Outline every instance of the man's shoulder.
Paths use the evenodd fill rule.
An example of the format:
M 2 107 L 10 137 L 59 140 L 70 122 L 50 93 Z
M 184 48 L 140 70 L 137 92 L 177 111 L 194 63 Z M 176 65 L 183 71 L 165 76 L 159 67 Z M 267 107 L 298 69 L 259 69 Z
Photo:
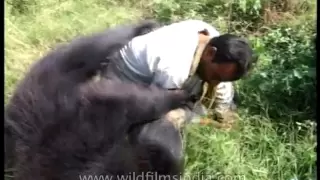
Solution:
M 177 26 L 190 29 L 195 29 L 195 28 L 199 31 L 206 29 L 211 37 L 219 36 L 220 34 L 214 26 L 208 23 L 201 20 L 195 19 L 187 19 L 189 20 L 184 20 L 170 24 L 173 26 Z

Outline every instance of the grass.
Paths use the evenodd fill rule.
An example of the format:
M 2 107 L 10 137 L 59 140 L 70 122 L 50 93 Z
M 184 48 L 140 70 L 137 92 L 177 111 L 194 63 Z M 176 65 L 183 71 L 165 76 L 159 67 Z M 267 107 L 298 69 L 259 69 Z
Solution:
M 202 177 L 215 179 L 278 180 L 288 180 L 295 179 L 304 180 L 315 179 L 316 141 L 315 129 L 317 124 L 313 121 L 315 110 L 315 77 L 309 67 L 315 67 L 311 40 L 314 34 L 309 24 L 315 23 L 315 13 L 306 7 L 305 12 L 293 12 L 293 6 L 281 14 L 288 14 L 294 18 L 282 20 L 278 12 L 268 12 L 268 20 L 252 4 L 250 0 L 246 0 L 239 4 L 233 5 L 234 18 L 230 22 L 232 31 L 242 35 L 248 35 L 256 51 L 260 56 L 260 62 L 251 76 L 238 82 L 237 87 L 240 93 L 241 102 L 239 107 L 240 121 L 238 126 L 230 132 L 194 125 L 188 127 L 186 133 L 186 179 L 190 178 L 199 179 L 201 173 L 206 174 Z M 78 35 L 85 34 L 128 21 L 150 16 L 166 21 L 193 18 L 203 19 L 213 24 L 222 32 L 227 30 L 229 22 L 229 6 L 231 1 L 225 2 L 206 0 L 194 2 L 184 0 L 156 1 L 145 0 L 134 3 L 127 1 L 113 1 L 91 0 L 85 1 L 75 0 L 61 1 L 57 2 L 52 0 L 42 1 L 7 0 L 5 10 L 5 99 L 8 100 L 18 80 L 22 78 L 31 63 L 43 55 L 58 43 L 62 43 Z M 275 16 L 278 22 L 268 22 Z M 308 1 L 311 7 L 315 5 L 315 1 Z M 249 28 L 249 24 L 256 25 Z M 243 2 L 248 3 L 244 7 Z M 303 5 L 299 4 L 300 10 Z

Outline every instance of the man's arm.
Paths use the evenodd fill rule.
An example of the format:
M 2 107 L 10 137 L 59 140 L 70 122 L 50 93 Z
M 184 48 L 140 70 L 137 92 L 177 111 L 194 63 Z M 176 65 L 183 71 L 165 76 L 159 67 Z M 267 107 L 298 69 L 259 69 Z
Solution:
M 228 107 L 233 103 L 234 93 L 234 89 L 232 82 L 221 82 L 217 85 L 216 92 L 216 98 L 215 100 L 216 106 L 215 110 L 216 109 L 219 111 L 224 110 Z
M 235 110 L 234 105 L 234 88 L 232 82 L 222 82 L 220 83 L 219 83 L 216 89 L 216 94 L 214 110 L 215 118 L 218 121 L 225 124 L 232 124 L 237 120 L 238 116 Z

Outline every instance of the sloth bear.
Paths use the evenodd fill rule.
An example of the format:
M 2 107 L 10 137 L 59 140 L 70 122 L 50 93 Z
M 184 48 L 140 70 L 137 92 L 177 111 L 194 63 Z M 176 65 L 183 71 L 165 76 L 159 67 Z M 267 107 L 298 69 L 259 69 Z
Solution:
M 66 45 L 61 46 L 47 54 L 34 65 L 17 87 L 6 108 L 5 127 L 5 137 L 6 143 L 13 145 L 16 171 L 14 175 L 16 180 L 47 180 L 78 179 L 82 176 L 100 175 L 114 177 L 118 175 L 134 176 L 139 175 L 150 176 L 149 172 L 156 176 L 162 175 L 178 177 L 182 170 L 180 165 L 168 150 L 158 143 L 131 140 L 129 133 L 137 126 L 158 119 L 170 110 L 183 106 L 194 98 L 183 90 L 166 90 L 151 86 L 145 86 L 113 81 L 103 78 L 99 80 L 92 80 L 97 72 L 103 68 L 103 64 L 108 62 L 110 56 L 134 37 L 147 32 L 158 25 L 152 21 L 144 21 L 139 23 L 115 27 L 104 32 L 79 38 Z M 180 139 L 168 138 L 171 145 Z M 6 149 L 6 156 L 11 151 Z M 163 136 L 168 137 L 168 133 Z

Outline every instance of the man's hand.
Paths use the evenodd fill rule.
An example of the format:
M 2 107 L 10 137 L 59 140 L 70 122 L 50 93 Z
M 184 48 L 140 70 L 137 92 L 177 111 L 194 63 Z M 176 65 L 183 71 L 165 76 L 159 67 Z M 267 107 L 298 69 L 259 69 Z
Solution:
M 215 126 L 218 127 L 222 127 L 224 129 L 229 129 L 233 128 L 238 121 L 239 119 L 238 112 L 237 114 L 236 109 L 234 109 L 231 107 L 221 111 L 214 111 L 213 118 L 215 122 Z

